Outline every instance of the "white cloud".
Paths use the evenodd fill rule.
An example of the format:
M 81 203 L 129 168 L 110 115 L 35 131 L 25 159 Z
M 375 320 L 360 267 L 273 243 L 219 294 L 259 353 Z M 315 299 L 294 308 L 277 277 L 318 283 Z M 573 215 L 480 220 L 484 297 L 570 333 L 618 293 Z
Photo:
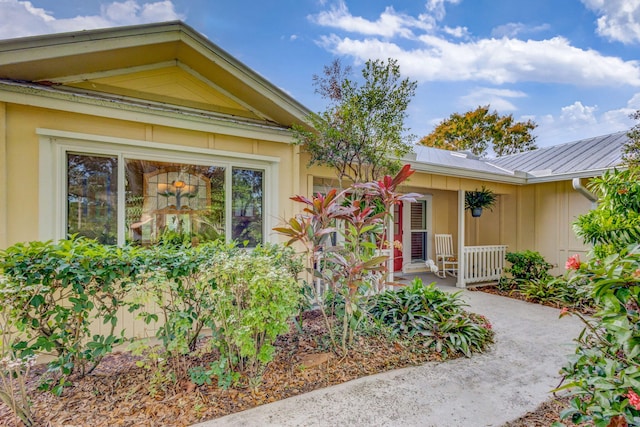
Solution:
M 99 15 L 79 16 L 71 18 L 58 19 L 50 12 L 43 9 L 34 7 L 31 2 L 18 0 L 0 0 L 0 16 L 2 16 L 3 23 L 0 29 L 0 35 L 1 39 L 48 33 L 72 31 L 164 21 L 184 19 L 182 15 L 176 12 L 174 5 L 170 0 L 151 2 L 144 2 L 136 0 L 128 0 L 120 2 L 113 2 L 103 5 Z
M 557 117 L 547 115 L 532 119 L 540 125 L 537 129 L 538 137 L 537 141 L 540 146 L 547 146 L 622 131 L 630 129 L 635 122 L 628 116 L 640 106 L 640 93 L 636 93 L 629 100 L 626 107 L 606 111 L 599 113 L 597 106 L 589 106 L 577 101 L 570 105 L 562 107 Z
M 588 124 L 593 124 L 597 122 L 594 114 L 597 110 L 597 106 L 584 106 L 580 101 L 576 101 L 574 104 L 567 106 L 561 108 L 560 121 L 566 124 L 577 123 L 581 125 Z
M 636 93 L 628 102 L 627 107 L 634 110 L 640 109 L 640 93 Z
M 595 12 L 599 16 L 597 20 L 597 33 L 602 36 L 614 41 L 619 41 L 626 44 L 636 43 L 640 43 L 640 0 L 582 0 L 584 5 Z
M 374 35 L 389 38 L 397 36 L 408 38 L 414 37 L 412 29 L 418 29 L 426 31 L 434 30 L 435 23 L 432 17 L 428 15 L 420 15 L 417 19 L 408 15 L 396 12 L 393 7 L 387 7 L 377 20 L 373 21 L 360 17 L 352 16 L 343 0 L 340 0 L 328 10 L 307 18 L 318 25 L 335 28 L 354 33 L 365 35 Z
M 515 38 L 519 34 L 545 31 L 551 28 L 547 24 L 531 26 L 520 23 L 512 23 L 494 28 L 494 38 L 473 39 L 466 27 L 439 26 L 439 22 L 444 18 L 446 4 L 458 4 L 462 0 L 428 0 L 425 7 L 427 12 L 417 18 L 397 12 L 391 7 L 387 7 L 375 21 L 352 15 L 343 0 L 338 0 L 329 10 L 308 18 L 319 25 L 336 29 L 336 33 L 319 37 L 318 44 L 336 55 L 352 56 L 356 63 L 362 63 L 369 59 L 386 59 L 392 57 L 398 60 L 404 73 L 421 82 L 434 81 L 475 81 L 496 84 L 524 82 L 554 83 L 587 86 L 602 86 L 621 85 L 640 86 L 640 61 L 608 56 L 594 50 L 575 47 L 565 38 L 561 36 L 539 40 Z M 598 4 L 610 11 L 615 10 L 610 4 L 622 5 L 627 4 L 640 5 L 640 0 L 605 0 L 587 0 L 581 0 L 594 6 Z M 393 37 L 410 38 L 412 42 L 411 48 Z M 635 14 L 640 6 L 626 6 Z M 352 36 L 343 36 L 344 31 L 351 32 Z M 627 10 L 620 6 L 618 10 Z
M 474 109 L 479 106 L 483 106 L 489 104 L 492 110 L 496 110 L 500 113 L 503 114 L 510 111 L 516 111 L 518 108 L 508 100 L 511 98 L 520 98 L 528 96 L 524 92 L 506 89 L 488 88 L 474 88 L 469 94 L 462 97 L 460 99 L 461 104 L 466 108 Z
M 446 26 L 443 29 L 444 33 L 445 33 L 454 37 L 459 38 L 468 38 L 469 36 L 469 32 L 467 27 L 455 27 L 453 28 Z
M 530 34 L 548 30 L 551 27 L 547 24 L 536 26 L 530 26 L 523 23 L 508 23 L 494 28 L 491 33 L 493 37 L 499 38 L 506 37 L 511 38 L 515 37 L 520 34 Z
M 459 4 L 461 0 L 428 0 L 427 5 L 426 3 L 426 8 L 428 12 L 434 15 L 435 19 L 439 20 L 443 19 L 446 13 L 445 8 L 445 4 L 448 3 L 454 4 Z
M 433 35 L 422 35 L 417 39 L 424 45 L 420 48 L 408 50 L 392 42 L 369 38 L 359 40 L 333 35 L 321 37 L 319 44 L 336 54 L 353 56 L 359 63 L 371 58 L 379 59 L 396 58 L 405 73 L 420 81 L 485 81 L 497 84 L 521 82 L 525 81 L 593 86 L 625 85 L 640 86 L 640 61 L 624 61 L 618 57 L 605 56 L 596 51 L 580 49 L 573 46 L 563 37 L 555 37 L 547 40 L 487 39 L 469 42 L 455 43 Z

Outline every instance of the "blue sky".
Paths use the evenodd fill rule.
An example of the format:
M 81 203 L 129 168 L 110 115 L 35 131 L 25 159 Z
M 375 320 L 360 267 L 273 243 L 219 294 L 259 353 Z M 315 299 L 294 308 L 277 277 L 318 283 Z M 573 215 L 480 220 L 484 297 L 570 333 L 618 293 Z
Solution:
M 348 0 L 133 0 L 117 1 L 95 0 L 0 0 L 0 38 L 4 38 L 181 19 L 314 111 L 321 111 L 325 104 L 314 91 L 311 78 L 336 57 L 353 66 L 355 73 L 367 59 L 398 59 L 403 75 L 419 82 L 417 93 L 410 106 L 407 124 L 418 138 L 430 133 L 438 122 L 455 112 L 463 112 L 488 104 L 501 114 L 513 114 L 517 120 L 532 119 L 539 125 L 535 132 L 539 146 L 546 146 L 628 129 L 635 124 L 627 115 L 640 108 L 640 0 L 432 0 L 414 1 Z

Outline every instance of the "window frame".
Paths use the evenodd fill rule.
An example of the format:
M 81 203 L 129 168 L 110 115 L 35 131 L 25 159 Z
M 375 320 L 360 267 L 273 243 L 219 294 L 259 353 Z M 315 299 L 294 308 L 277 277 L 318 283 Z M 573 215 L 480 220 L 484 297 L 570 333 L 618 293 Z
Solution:
M 411 224 L 411 202 L 403 202 L 402 223 L 403 221 L 403 255 L 406 264 L 420 264 L 419 260 L 415 262 L 411 259 L 412 242 L 411 237 L 412 232 L 420 232 L 428 234 L 427 235 L 425 258 L 429 259 L 433 259 L 433 246 L 431 242 L 433 233 L 432 228 L 432 217 L 433 199 L 432 195 L 428 194 L 416 199 L 416 202 L 420 202 L 424 203 L 425 224 L 426 228 L 420 229 L 412 229 Z
M 234 167 L 259 170 L 263 170 L 263 243 L 271 240 L 270 230 L 275 226 L 273 222 L 277 215 L 277 210 L 279 171 L 280 158 L 246 153 L 236 153 L 219 150 L 119 138 L 46 129 L 36 129 L 40 137 L 39 182 L 39 240 L 58 240 L 66 238 L 67 216 L 67 153 L 104 156 L 116 156 L 118 160 L 118 184 L 117 239 L 118 245 L 123 245 L 126 239 L 125 218 L 125 159 L 192 164 L 207 166 L 225 167 L 225 238 L 228 243 L 231 239 L 232 203 L 232 171 Z

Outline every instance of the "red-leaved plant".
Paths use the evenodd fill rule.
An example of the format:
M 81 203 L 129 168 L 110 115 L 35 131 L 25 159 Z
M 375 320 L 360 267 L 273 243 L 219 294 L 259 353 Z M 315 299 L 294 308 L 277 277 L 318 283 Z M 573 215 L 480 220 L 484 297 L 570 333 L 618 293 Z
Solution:
M 400 194 L 397 188 L 415 172 L 406 164 L 395 177 L 385 176 L 382 180 L 354 185 L 340 192 L 333 188 L 324 195 L 319 193 L 310 199 L 300 195 L 290 198 L 306 205 L 301 213 L 288 220 L 285 225 L 273 229 L 289 238 L 287 244 L 300 243 L 304 245 L 312 279 L 320 286 L 311 286 L 315 298 L 320 302 L 324 289 L 343 302 L 340 345 L 333 332 L 332 325 L 322 303 L 320 306 L 335 349 L 345 352 L 360 322 L 364 319 L 361 301 L 368 294 L 382 290 L 386 283 L 388 257 L 381 252 L 388 244 L 386 237 L 394 205 L 404 202 L 413 202 L 419 194 Z

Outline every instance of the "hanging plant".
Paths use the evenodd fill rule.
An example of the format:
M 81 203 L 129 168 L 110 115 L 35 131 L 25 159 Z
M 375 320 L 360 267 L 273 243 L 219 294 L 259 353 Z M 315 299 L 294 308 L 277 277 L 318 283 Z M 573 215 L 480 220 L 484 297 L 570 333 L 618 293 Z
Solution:
M 465 209 L 471 211 L 473 217 L 478 217 L 482 214 L 482 210 L 485 209 L 493 210 L 497 199 L 497 195 L 492 190 L 488 189 L 483 185 L 480 190 L 465 192 Z

